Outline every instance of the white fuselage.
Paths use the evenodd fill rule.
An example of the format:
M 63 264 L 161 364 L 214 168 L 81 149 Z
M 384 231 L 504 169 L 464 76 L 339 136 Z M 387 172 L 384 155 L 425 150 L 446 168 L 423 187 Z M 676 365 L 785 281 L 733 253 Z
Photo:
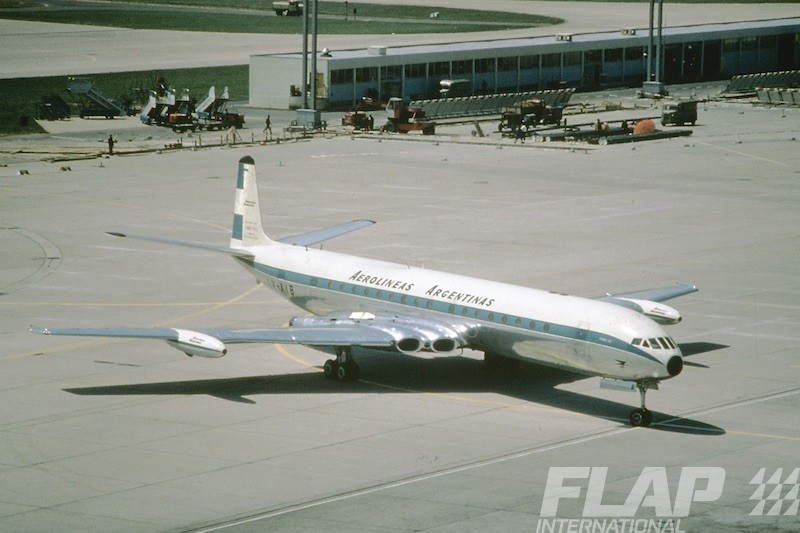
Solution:
M 610 303 L 495 282 L 326 251 L 282 244 L 272 244 L 249 248 L 255 255 L 255 261 L 238 259 L 259 280 L 298 306 L 316 315 L 327 315 L 360 311 L 400 317 L 433 320 L 466 330 L 464 347 L 513 358 L 533 361 L 593 375 L 628 380 L 664 379 L 670 377 L 666 364 L 682 354 L 677 347 L 644 348 L 632 345 L 633 339 L 664 339 L 669 337 L 660 326 L 640 313 Z

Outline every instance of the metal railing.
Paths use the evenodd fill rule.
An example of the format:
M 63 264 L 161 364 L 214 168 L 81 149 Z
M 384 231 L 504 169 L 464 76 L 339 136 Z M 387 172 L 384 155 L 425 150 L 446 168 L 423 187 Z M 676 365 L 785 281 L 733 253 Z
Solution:
M 521 92 L 439 99 L 415 100 L 410 102 L 410 107 L 418 107 L 424 110 L 426 119 L 437 119 L 471 117 L 485 115 L 499 114 L 506 108 L 517 106 L 519 102 L 535 98 L 540 99 L 547 105 L 566 105 L 575 91 L 574 88 Z
M 759 88 L 756 89 L 756 94 L 760 103 L 772 105 L 800 105 L 800 89 L 772 88 Z
M 781 88 L 787 88 L 800 87 L 800 70 L 794 70 L 790 71 L 781 71 L 742 75 L 733 77 L 723 92 L 729 94 L 754 93 L 758 87 Z

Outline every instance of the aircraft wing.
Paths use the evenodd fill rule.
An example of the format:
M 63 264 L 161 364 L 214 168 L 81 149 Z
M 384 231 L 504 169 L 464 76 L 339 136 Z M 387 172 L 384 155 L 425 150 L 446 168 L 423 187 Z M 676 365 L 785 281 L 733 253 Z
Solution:
M 354 220 L 346 223 L 297 235 L 285 237 L 277 240 L 281 243 L 302 246 L 310 246 L 345 234 L 375 224 L 375 221 L 367 220 Z
M 661 302 L 698 291 L 697 287 L 693 285 L 677 284 L 672 286 L 614 294 L 608 294 L 597 299 L 605 301 L 610 301 L 616 299 L 625 299 L 646 300 L 656 302 Z
M 363 347 L 410 353 L 426 350 L 437 352 L 451 352 L 468 344 L 463 335 L 464 326 L 415 317 L 379 316 L 364 312 L 356 312 L 348 314 L 292 318 L 289 327 L 248 329 L 206 328 L 194 330 L 166 327 L 143 328 L 131 327 L 105 328 L 50 328 L 32 327 L 30 332 L 47 335 L 150 339 L 159 339 L 188 354 L 206 357 L 221 357 L 227 352 L 226 344 L 253 343 L 271 343 L 294 344 L 322 347 Z
M 164 327 L 160 328 L 48 328 L 32 327 L 31 332 L 46 335 L 150 339 L 180 342 L 185 335 L 198 334 L 211 337 L 225 343 L 235 344 L 242 343 L 271 343 L 302 344 L 316 346 L 335 346 L 339 345 L 373 347 L 391 347 L 395 340 L 393 336 L 376 329 L 353 324 L 346 326 L 324 327 L 297 327 L 254 329 L 223 329 L 205 328 L 194 330 Z
M 662 303 L 661 302 L 698 291 L 695 285 L 677 284 L 672 286 L 614 294 L 608 294 L 596 299 L 633 310 L 647 316 L 660 324 L 665 325 L 675 324 L 681 321 L 681 315 L 677 310 Z

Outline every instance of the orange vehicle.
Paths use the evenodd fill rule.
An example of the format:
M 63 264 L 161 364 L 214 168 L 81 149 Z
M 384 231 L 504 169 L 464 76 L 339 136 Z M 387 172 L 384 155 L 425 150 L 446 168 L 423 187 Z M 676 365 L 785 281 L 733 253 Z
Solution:
M 389 101 L 386 107 L 387 117 L 387 122 L 383 127 L 383 131 L 394 132 L 407 133 L 411 131 L 421 131 L 423 135 L 433 135 L 435 132 L 435 122 L 424 122 L 425 113 L 422 108 L 412 107 L 405 106 L 401 98 L 393 97 Z

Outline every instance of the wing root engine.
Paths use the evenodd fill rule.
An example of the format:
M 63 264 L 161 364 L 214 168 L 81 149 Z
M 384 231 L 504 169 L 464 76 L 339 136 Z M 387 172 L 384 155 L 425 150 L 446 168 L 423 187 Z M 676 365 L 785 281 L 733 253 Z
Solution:
M 290 322 L 290 327 L 301 328 L 366 328 L 384 335 L 392 339 L 391 348 L 401 353 L 412 354 L 422 351 L 438 353 L 450 353 L 467 345 L 465 335 L 469 332 L 470 328 L 466 326 L 445 324 L 432 320 L 422 319 L 418 317 L 408 318 L 393 316 L 389 317 L 379 316 L 365 312 L 357 312 L 344 316 L 333 315 L 318 317 L 295 317 Z

